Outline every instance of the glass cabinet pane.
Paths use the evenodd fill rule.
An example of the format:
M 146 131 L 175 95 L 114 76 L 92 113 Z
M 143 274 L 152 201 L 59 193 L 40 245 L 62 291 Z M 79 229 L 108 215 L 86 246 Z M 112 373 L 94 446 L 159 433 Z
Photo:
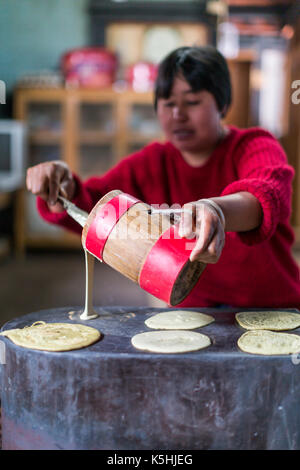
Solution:
M 110 133 L 114 131 L 115 127 L 113 116 L 113 108 L 112 104 L 108 103 L 82 103 L 80 107 L 80 131 L 95 131 L 100 130 L 104 132 Z
M 44 162 L 56 160 L 61 160 L 61 149 L 59 145 L 52 145 L 46 144 L 48 145 L 30 145 L 28 152 L 28 156 L 27 158 L 28 162 L 28 166 L 33 166 Z
M 63 126 L 62 121 L 62 108 L 60 103 L 44 103 L 32 102 L 28 104 L 28 127 L 29 131 L 34 132 L 38 131 L 43 132 L 57 133 L 61 131 Z
M 80 147 L 80 165 L 79 169 L 81 177 L 86 177 L 100 175 L 104 173 L 113 166 L 115 160 L 114 158 L 112 146 L 109 144 L 99 144 L 95 145 L 83 144 Z
M 136 133 L 140 133 L 146 136 L 156 135 L 160 132 L 160 128 L 154 109 L 152 105 L 144 104 L 134 104 L 132 107 L 129 125 L 132 132 Z

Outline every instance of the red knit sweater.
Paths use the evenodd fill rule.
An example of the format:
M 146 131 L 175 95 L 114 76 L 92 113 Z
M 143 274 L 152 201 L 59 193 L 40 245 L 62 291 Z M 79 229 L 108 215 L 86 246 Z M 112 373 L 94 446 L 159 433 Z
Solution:
M 90 178 L 84 184 L 75 174 L 77 189 L 73 202 L 86 211 L 90 211 L 97 201 L 106 193 L 114 189 L 119 189 L 136 197 L 150 204 L 183 204 L 203 198 L 220 196 L 242 191 L 248 191 L 257 197 L 263 209 L 263 222 L 259 228 L 248 232 L 227 232 L 225 245 L 218 263 L 208 265 L 191 293 L 178 307 L 211 307 L 224 304 L 239 307 L 291 307 L 300 308 L 300 291 L 299 270 L 291 255 L 291 249 L 294 237 L 289 221 L 291 209 L 291 184 L 294 172 L 277 140 L 268 132 L 259 128 L 241 129 L 231 126 L 229 135 L 216 148 L 207 162 L 201 167 L 191 167 L 183 158 L 180 152 L 170 143 L 153 143 L 124 159 L 103 176 Z M 41 215 L 46 221 L 57 224 L 71 230 L 81 233 L 81 227 L 65 213 L 54 214 L 49 211 L 47 205 L 42 199 L 38 198 L 38 208 Z

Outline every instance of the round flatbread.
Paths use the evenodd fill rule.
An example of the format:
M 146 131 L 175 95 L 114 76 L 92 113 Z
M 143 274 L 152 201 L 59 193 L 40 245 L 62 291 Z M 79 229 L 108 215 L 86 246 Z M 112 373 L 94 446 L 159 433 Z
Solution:
M 169 331 L 158 331 L 146 332 L 135 335 L 131 340 L 132 344 L 135 348 L 147 351 L 161 353 L 181 353 L 195 351 L 209 346 L 211 342 L 209 337 L 200 333 L 196 332 L 177 330 L 171 330 Z
M 260 311 L 258 312 L 240 312 L 236 314 L 236 319 L 240 326 L 248 330 L 268 330 L 281 331 L 294 329 L 300 327 L 300 314 L 292 312 L 282 311 Z
M 214 317 L 199 312 L 184 310 L 173 310 L 159 313 L 147 319 L 145 323 L 149 328 L 167 330 L 186 330 L 198 328 L 208 325 L 214 321 Z
M 20 329 L 13 329 L 2 332 L 1 335 L 7 337 L 16 344 L 26 348 L 50 351 L 65 351 L 82 348 L 90 345 L 95 342 L 100 338 L 101 334 L 97 329 L 82 324 L 60 323 L 53 323 L 37 322 L 30 326 Z
M 267 355 L 286 355 L 300 352 L 300 336 L 294 334 L 273 332 L 266 330 L 256 330 L 252 331 L 249 331 L 243 334 L 238 340 L 237 344 L 242 351 L 254 354 Z

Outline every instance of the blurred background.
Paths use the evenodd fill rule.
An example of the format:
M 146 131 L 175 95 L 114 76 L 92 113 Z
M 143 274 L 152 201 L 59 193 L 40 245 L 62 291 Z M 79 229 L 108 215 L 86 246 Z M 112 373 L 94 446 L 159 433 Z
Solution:
M 62 159 L 84 179 L 93 174 L 102 174 L 124 157 L 151 141 L 163 139 L 157 123 L 152 103 L 152 93 L 157 64 L 168 52 L 182 45 L 215 45 L 227 58 L 232 77 L 233 103 L 225 122 L 241 127 L 261 126 L 269 130 L 280 140 L 295 171 L 292 222 L 295 233 L 294 256 L 299 260 L 300 231 L 300 3 L 296 0 L 163 0 L 114 0 L 0 0 L 0 300 L 0 326 L 8 319 L 38 310 L 66 306 L 84 306 L 85 274 L 84 257 L 79 238 L 40 221 L 35 208 L 35 199 L 24 189 L 24 177 L 27 167 L 44 161 Z M 108 267 L 96 262 L 94 304 L 99 305 L 142 305 L 157 306 L 162 305 L 131 282 Z

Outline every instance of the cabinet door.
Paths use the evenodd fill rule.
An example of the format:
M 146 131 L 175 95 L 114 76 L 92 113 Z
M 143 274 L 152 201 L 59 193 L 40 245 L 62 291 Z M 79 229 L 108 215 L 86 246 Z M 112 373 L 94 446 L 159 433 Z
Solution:
M 231 106 L 227 115 L 226 114 L 225 122 L 242 128 L 248 127 L 250 122 L 250 82 L 251 60 L 243 60 L 234 59 L 228 60 L 228 64 L 231 76 L 233 98 Z
M 85 179 L 91 176 L 99 176 L 103 174 L 110 169 L 113 164 L 115 160 L 115 155 L 112 143 L 86 143 L 82 144 L 81 142 L 79 149 L 80 158 L 79 169 L 80 176 Z
M 51 137 L 60 135 L 63 129 L 62 114 L 62 108 L 60 102 L 47 102 L 29 101 L 27 105 L 27 123 L 30 133 L 38 132 L 43 133 Z
M 28 154 L 28 167 L 47 161 L 60 159 L 62 158 L 61 145 L 64 129 L 62 115 L 62 104 L 58 102 L 45 102 L 45 103 L 29 101 L 26 110 L 29 141 Z
M 115 106 L 113 101 L 105 102 L 88 102 L 82 101 L 79 105 L 79 116 L 78 120 L 79 128 L 78 157 L 78 172 L 83 179 L 93 175 L 100 175 L 104 173 L 112 167 L 116 161 L 115 138 L 116 129 Z
M 28 96 L 24 111 L 28 130 L 28 148 L 27 163 L 29 167 L 49 161 L 64 159 L 63 150 L 63 142 L 65 129 L 63 111 L 63 101 L 50 99 L 48 102 L 46 98 Z M 25 206 L 25 215 L 26 213 L 25 226 L 26 238 L 28 244 L 39 244 L 44 239 L 57 241 L 64 236 L 62 229 L 53 225 L 48 224 L 40 218 L 36 208 L 36 197 L 26 191 Z
M 161 140 L 162 136 L 161 130 L 156 116 L 152 102 L 152 98 L 150 94 L 148 94 L 144 98 L 142 94 L 129 94 L 129 98 L 122 104 L 122 110 L 120 114 L 119 151 L 119 159 L 135 151 L 140 149 L 145 145 L 155 140 Z
M 37 141 L 32 140 L 29 146 L 28 159 L 28 166 L 34 166 L 40 163 L 43 163 L 49 161 L 58 160 L 62 160 L 61 152 L 61 148 L 59 144 L 52 143 L 48 144 L 43 142 L 42 144 Z
M 158 135 L 160 131 L 160 127 L 156 116 L 152 104 L 147 104 L 137 103 L 132 105 L 130 116 L 130 121 L 129 123 L 131 132 L 133 136 L 137 136 L 144 139 L 154 138 Z

